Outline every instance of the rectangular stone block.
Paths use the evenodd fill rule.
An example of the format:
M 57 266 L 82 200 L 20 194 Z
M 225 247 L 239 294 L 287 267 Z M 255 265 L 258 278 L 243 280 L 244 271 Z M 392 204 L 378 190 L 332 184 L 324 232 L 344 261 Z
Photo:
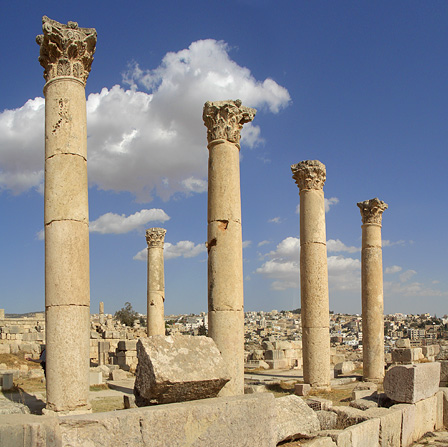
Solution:
M 440 378 L 440 363 L 435 362 L 431 363 L 424 363 L 413 365 L 401 365 L 390 368 L 385 374 L 384 383 L 384 391 L 389 398 L 397 402 L 410 403 L 414 403 L 434 395 L 438 390 Z
M 448 386 L 448 360 L 440 360 L 439 362 L 441 366 L 440 379 L 440 385 L 441 387 L 445 387 Z
M 279 360 L 265 360 L 265 362 L 269 365 L 269 369 L 285 369 L 289 368 L 289 363 L 287 359 L 281 359 Z
M 283 359 L 285 358 L 284 351 L 282 350 L 266 350 L 265 353 L 265 360 L 278 360 Z
M 268 393 L 210 399 L 111 412 L 74 416 L 59 417 L 59 431 L 66 444 L 72 447 L 83 447 L 90 445 L 118 446 L 125 445 L 140 447 L 192 446 L 197 447 L 224 446 L 239 447 L 274 447 L 276 443 L 275 419 L 276 415 L 273 395 Z
M 380 422 L 380 431 L 379 440 L 382 447 L 401 447 L 401 435 L 402 413 L 400 410 L 396 410 L 393 406 L 391 409 L 381 408 L 373 408 L 365 411 L 365 415 L 369 418 L 379 418 Z
M 221 355 L 215 343 L 211 338 L 202 336 L 154 336 L 146 338 L 140 338 L 137 344 L 138 362 L 134 390 L 137 405 L 142 406 L 152 403 L 163 403 L 178 402 L 211 397 L 216 397 L 220 390 L 229 380 L 229 375 Z
M 130 350 L 132 351 L 136 351 L 137 347 L 136 348 L 137 342 L 136 340 L 120 340 L 118 343 L 118 350 L 122 351 L 126 351 Z
M 423 358 L 422 348 L 398 348 L 393 350 L 392 351 L 392 362 L 395 363 L 406 364 L 410 364 L 418 361 Z
M 0 390 L 4 391 L 12 389 L 13 385 L 13 373 L 11 372 L 3 372 L 5 373 L 0 373 Z
M 371 419 L 352 426 L 346 429 L 346 431 L 351 432 L 351 447 L 379 447 L 380 424 L 380 420 L 377 418 Z
M 102 372 L 100 371 L 90 371 L 89 376 L 90 381 L 89 379 L 90 386 L 95 385 L 101 384 L 103 383 L 102 376 Z
M 438 400 L 436 394 L 430 397 L 419 401 L 415 403 L 415 419 L 414 438 L 418 440 L 422 437 L 425 433 L 434 431 L 435 429 L 437 418 L 437 404 Z

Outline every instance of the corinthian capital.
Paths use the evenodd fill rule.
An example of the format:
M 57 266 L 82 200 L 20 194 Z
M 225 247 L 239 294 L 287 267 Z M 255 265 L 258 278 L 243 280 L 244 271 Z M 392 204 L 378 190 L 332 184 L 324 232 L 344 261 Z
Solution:
M 240 132 L 244 124 L 250 122 L 254 119 L 256 113 L 255 109 L 243 106 L 241 100 L 230 101 L 224 101 L 206 102 L 203 109 L 203 119 L 204 123 L 207 128 L 207 137 L 208 143 L 218 139 L 224 139 L 239 145 L 240 139 Z
M 166 230 L 162 228 L 152 228 L 147 230 L 146 231 L 146 239 L 148 247 L 148 248 L 157 247 L 162 247 L 163 249 L 164 244 L 164 240 L 166 232 Z
M 388 205 L 384 202 L 378 199 L 379 198 L 375 198 L 369 200 L 357 203 L 357 205 L 360 209 L 363 224 L 367 224 L 372 223 L 381 225 L 383 212 L 388 208 Z
M 324 164 L 317 160 L 306 160 L 291 166 L 291 168 L 293 175 L 292 177 L 295 181 L 300 190 L 305 189 L 309 189 L 322 190 L 326 179 L 326 168 Z
M 69 22 L 65 25 L 44 16 L 42 20 L 43 35 L 38 35 L 35 40 L 40 46 L 40 51 L 39 62 L 45 70 L 44 77 L 47 82 L 58 76 L 71 76 L 80 80 L 85 83 L 89 75 L 96 45 L 97 35 L 95 28 L 79 28 L 77 22 Z

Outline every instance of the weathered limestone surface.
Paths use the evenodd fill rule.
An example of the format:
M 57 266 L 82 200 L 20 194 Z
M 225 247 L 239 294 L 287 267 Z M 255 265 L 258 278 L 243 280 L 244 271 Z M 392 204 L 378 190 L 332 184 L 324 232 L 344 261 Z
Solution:
M 305 383 L 320 387 L 330 387 L 330 349 L 328 280 L 325 217 L 325 211 L 323 187 L 326 179 L 325 165 L 316 160 L 307 160 L 291 166 L 293 177 L 299 187 L 300 199 L 300 268 L 302 323 L 303 357 L 303 370 Z
M 344 361 L 346 362 L 342 362 L 335 365 L 334 370 L 336 376 L 350 373 L 351 372 L 355 369 L 355 365 L 353 362 L 349 361 Z
M 134 390 L 137 406 L 144 406 L 153 403 L 164 403 L 179 402 L 216 397 L 221 389 L 229 381 L 229 375 L 221 355 L 212 338 L 200 336 L 177 336 L 154 336 L 146 338 L 140 338 L 137 344 L 138 363 Z
M 357 203 L 360 209 L 363 223 L 362 228 L 361 276 L 362 288 L 362 311 L 363 333 L 363 377 L 365 381 L 382 382 L 384 375 L 384 324 L 383 285 L 381 228 L 382 214 L 388 205 L 377 198 Z
M 370 418 L 379 418 L 380 422 L 380 427 L 379 438 L 381 446 L 394 447 L 400 447 L 401 439 L 402 412 L 393 408 L 389 409 L 383 408 L 373 408 L 365 411 L 366 416 Z
M 46 84 L 44 88 L 45 102 L 45 270 L 47 393 L 47 409 L 55 412 L 86 411 L 90 408 L 88 402 L 89 379 L 90 297 L 89 267 L 88 196 L 87 169 L 87 143 L 85 83 L 89 75 L 96 43 L 96 30 L 88 28 L 79 28 L 76 22 L 69 22 L 66 26 L 43 16 L 43 34 L 35 38 L 40 47 L 39 63 L 44 67 Z
M 350 447 L 379 447 L 380 421 L 377 417 L 376 419 L 371 419 L 350 427 L 345 430 L 350 433 L 351 437 L 351 442 Z
M 252 121 L 256 113 L 255 109 L 242 106 L 241 100 L 227 101 L 206 102 L 203 109 L 203 119 L 206 127 L 209 153 L 208 176 L 208 230 L 207 238 L 208 260 L 208 293 L 209 333 L 218 347 L 229 370 L 231 379 L 221 392 L 220 396 L 244 394 L 244 323 L 242 241 L 239 154 L 240 132 L 244 124 Z
M 2 415 L 13 414 L 30 414 L 30 410 L 29 409 L 26 405 L 8 400 L 4 399 L 0 399 L 0 414 Z M 2 445 L 1 442 L 0 445 Z
M 29 415 L 5 415 L 0 418 L 0 446 L 5 447 L 34 447 L 38 445 L 49 447 L 123 446 L 144 447 L 189 446 L 202 447 L 221 446 L 244 447 L 275 447 L 276 443 L 274 396 L 270 393 L 261 393 L 248 396 L 238 396 L 204 400 L 111 412 L 55 418 Z
M 147 267 L 147 336 L 158 335 L 165 335 L 164 305 L 165 297 L 164 272 L 164 260 L 163 253 L 166 230 L 162 228 L 151 228 L 146 231 L 146 239 L 148 248 Z
M 276 423 L 277 427 L 277 443 L 287 439 L 293 439 L 297 436 L 302 435 L 302 436 L 311 435 L 318 432 L 320 429 L 320 423 L 317 415 L 300 397 L 293 395 L 275 399 L 277 415 Z
M 437 361 L 432 363 L 423 363 L 415 365 L 400 365 L 390 368 L 386 373 L 384 380 L 384 391 L 389 398 L 397 402 L 410 403 L 414 403 L 426 398 L 433 396 L 438 390 L 440 377 L 440 365 Z
M 411 364 L 419 361 L 423 359 L 424 357 L 422 352 L 422 348 L 418 347 L 412 348 L 397 348 L 392 350 L 392 362 L 402 364 Z

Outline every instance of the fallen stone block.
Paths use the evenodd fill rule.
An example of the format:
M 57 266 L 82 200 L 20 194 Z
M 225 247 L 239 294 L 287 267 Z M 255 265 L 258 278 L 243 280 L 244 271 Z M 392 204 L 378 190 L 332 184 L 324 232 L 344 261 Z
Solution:
M 12 389 L 13 385 L 14 372 L 3 372 L 1 373 L 0 374 L 0 390 L 4 391 Z
M 332 401 L 327 399 L 316 397 L 313 397 L 306 399 L 306 403 L 309 407 L 315 411 L 324 410 L 329 410 L 331 409 L 333 405 Z
M 402 364 L 409 364 L 417 362 L 423 359 L 424 357 L 422 352 L 422 348 L 397 348 L 392 350 L 392 362 Z
M 337 376 L 350 373 L 351 372 L 355 369 L 355 364 L 350 361 L 346 361 L 336 364 L 334 368 L 335 375 Z
M 29 409 L 26 405 L 8 400 L 2 400 L 4 399 L 0 400 L 0 413 L 1 415 L 12 414 L 30 414 L 30 410 Z
M 301 436 L 309 436 L 320 430 L 320 425 L 319 420 L 315 412 L 299 397 L 294 395 L 284 397 L 275 399 L 277 415 L 276 423 L 277 427 L 277 443 L 286 440 L 295 439 Z
M 378 408 L 378 400 L 374 397 L 370 396 L 370 397 L 363 398 L 351 401 L 349 405 L 351 407 L 359 409 L 363 411 L 374 408 Z
M 320 410 L 315 412 L 319 420 L 320 424 L 321 430 L 332 430 L 336 429 L 337 425 L 337 421 L 338 417 L 336 413 L 332 411 L 324 410 Z
M 333 406 L 331 410 L 336 413 L 337 417 L 337 424 L 336 429 L 345 429 L 350 426 L 358 424 L 368 419 L 364 413 L 364 411 L 352 407 L 346 406 Z
M 137 348 L 138 362 L 134 390 L 137 406 L 166 403 L 179 402 L 216 397 L 221 389 L 230 379 L 220 352 L 211 338 L 203 336 L 184 336 L 180 335 L 166 336 L 161 335 L 138 339 Z
M 295 395 L 300 396 L 307 396 L 311 390 L 311 385 L 309 384 L 296 384 L 295 386 L 294 393 Z
M 124 371 L 120 369 L 116 369 L 111 371 L 111 377 L 113 381 L 117 381 L 126 380 L 128 379 L 128 374 Z
M 434 362 L 432 363 L 423 363 L 415 365 L 401 365 L 392 367 L 386 372 L 384 380 L 384 391 L 389 398 L 397 402 L 408 403 L 413 403 L 431 396 L 435 394 L 438 390 L 440 378 L 440 363 Z
M 89 374 L 89 382 L 90 386 L 94 385 L 98 385 L 103 383 L 103 379 L 102 372 L 100 371 L 90 371 Z

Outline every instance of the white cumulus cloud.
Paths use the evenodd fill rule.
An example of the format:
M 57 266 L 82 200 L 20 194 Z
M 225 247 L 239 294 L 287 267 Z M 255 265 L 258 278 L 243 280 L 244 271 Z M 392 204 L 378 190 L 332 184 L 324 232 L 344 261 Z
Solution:
M 230 49 L 225 42 L 208 39 L 194 42 L 187 49 L 166 54 L 159 66 L 151 70 L 143 70 L 136 64 L 131 66 L 123 81 L 131 87 L 114 86 L 89 95 L 87 102 L 88 157 L 89 183 L 105 190 L 132 192 L 140 202 L 149 202 L 155 194 L 166 200 L 176 193 L 188 194 L 206 191 L 207 159 L 206 130 L 202 120 L 202 107 L 207 100 L 241 99 L 244 105 L 255 107 L 265 112 L 276 113 L 291 101 L 288 91 L 271 79 L 255 80 L 249 69 L 238 65 L 229 56 Z M 9 189 L 15 194 L 34 188 L 41 189 L 43 177 L 44 125 L 44 98 L 37 98 L 14 110 L 6 110 L 0 113 L 0 190 Z M 256 122 L 244 126 L 242 133 L 242 146 L 254 147 L 263 140 Z
M 273 280 L 270 287 L 274 290 L 284 290 L 290 288 L 298 288 L 300 283 L 300 239 L 293 237 L 287 237 L 277 245 L 276 249 L 264 255 L 271 258 L 256 269 L 256 273 L 260 274 L 267 278 Z M 327 257 L 328 269 L 329 286 L 339 290 L 355 290 L 360 288 L 360 270 L 361 264 L 359 260 L 340 255 Z M 333 245 L 333 251 L 344 251 L 351 252 L 360 251 L 356 248 L 347 246 L 340 241 L 337 240 L 332 242 L 328 241 L 327 244 Z
M 111 213 L 106 213 L 90 223 L 89 228 L 90 232 L 97 232 L 103 234 L 123 234 L 143 227 L 152 221 L 161 222 L 165 222 L 171 218 L 161 209 L 142 209 L 142 210 L 133 214 L 128 216 Z
M 397 273 L 401 271 L 402 271 L 402 267 L 395 265 L 388 267 L 385 268 L 384 273 L 387 274 L 392 274 Z

